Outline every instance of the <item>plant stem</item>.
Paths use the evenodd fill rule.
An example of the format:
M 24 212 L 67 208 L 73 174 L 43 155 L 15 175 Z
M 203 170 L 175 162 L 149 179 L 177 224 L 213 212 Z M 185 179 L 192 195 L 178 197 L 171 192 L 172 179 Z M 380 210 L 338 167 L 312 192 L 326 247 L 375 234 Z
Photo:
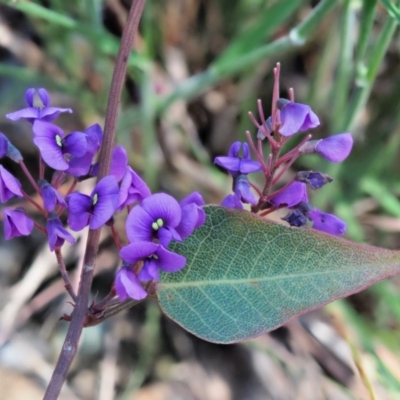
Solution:
M 70 280 L 69 277 L 63 257 L 61 253 L 61 249 L 56 247 L 55 252 L 56 256 L 58 265 L 59 267 L 60 273 L 64 282 L 64 286 L 74 302 L 78 301 L 77 300 L 77 297 L 74 290 Z
M 45 394 L 44 400 L 56 400 L 67 377 L 68 371 L 76 353 L 79 341 L 85 322 L 87 315 L 89 298 L 100 235 L 100 229 L 95 230 L 90 229 L 84 259 L 84 265 L 82 269 L 76 304 L 73 311 L 68 331 L 55 369 Z M 122 90 L 124 85 L 128 59 L 132 47 L 133 39 L 137 30 L 146 0 L 137 0 L 132 2 L 126 25 L 122 35 L 120 48 L 118 53 L 112 78 L 106 113 L 103 142 L 100 153 L 100 160 L 98 181 L 107 175 L 110 167 L 112 153 L 119 106 Z

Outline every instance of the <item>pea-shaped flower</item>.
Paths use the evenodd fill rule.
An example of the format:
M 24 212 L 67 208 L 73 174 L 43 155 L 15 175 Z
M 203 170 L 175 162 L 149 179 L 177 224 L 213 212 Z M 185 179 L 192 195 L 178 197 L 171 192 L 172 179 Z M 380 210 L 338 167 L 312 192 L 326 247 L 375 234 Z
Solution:
M 142 241 L 137 241 L 139 242 L 132 243 L 124 247 L 120 251 L 120 257 L 125 261 L 133 265 L 143 260 L 143 265 L 138 275 L 140 281 L 159 280 L 159 270 L 166 272 L 175 272 L 183 268 L 186 263 L 186 258 L 183 256 L 172 252 L 164 248 L 162 245 L 150 242 Z
M 34 101 L 35 89 L 30 87 L 25 93 L 25 99 L 28 107 L 11 113 L 6 114 L 6 117 L 11 120 L 16 121 L 20 119 L 25 119 L 32 123 L 36 120 L 51 121 L 58 117 L 59 113 L 65 112 L 72 113 L 72 109 L 66 108 L 50 107 L 50 97 L 47 91 L 42 88 L 38 89 L 38 94 L 41 101 L 43 105 L 42 107 L 36 107 L 33 105 Z
M 5 203 L 14 196 L 23 197 L 23 194 L 21 190 L 21 183 L 8 171 L 4 167 L 0 165 L 0 202 Z
M 255 172 L 261 170 L 261 164 L 257 161 L 251 160 L 249 147 L 247 143 L 242 143 L 238 141 L 232 144 L 230 148 L 227 156 L 220 156 L 215 158 L 214 163 L 222 167 L 227 170 L 233 175 L 240 173 L 241 174 L 247 174 Z M 242 151 L 242 155 L 240 155 L 241 149 Z
M 307 192 L 306 188 L 306 184 L 299 182 L 294 182 L 286 188 L 270 199 L 270 202 L 276 206 L 280 207 L 281 206 L 285 206 L 289 208 L 293 207 L 301 202 L 308 202 Z
M 118 199 L 118 184 L 114 176 L 106 176 L 96 184 L 96 185 L 90 196 L 77 192 L 72 193 L 67 197 L 68 207 L 68 223 L 71 229 L 75 231 L 79 231 L 89 224 L 90 229 L 97 229 L 104 225 L 113 215 L 117 207 Z
M 290 136 L 299 132 L 307 131 L 308 130 L 317 127 L 320 123 L 319 119 L 316 114 L 312 111 L 310 106 L 304 104 L 292 102 L 286 99 L 278 99 L 278 107 L 280 111 L 281 126 L 279 130 L 280 134 L 284 136 Z
M 15 237 L 24 236 L 28 236 L 32 231 L 34 226 L 34 222 L 30 218 L 26 216 L 24 210 L 20 209 L 12 209 L 6 208 L 3 210 L 4 218 L 4 227 L 5 239 L 9 240 Z
M 34 141 L 35 145 L 39 148 L 42 158 L 48 165 L 56 170 L 64 171 L 69 168 L 69 164 L 64 154 L 69 154 L 76 157 L 81 157 L 86 153 L 87 147 L 87 142 L 86 135 L 82 132 L 73 132 L 69 135 L 65 136 L 61 128 L 51 123 L 38 120 L 36 120 L 33 125 Z
M 181 222 L 182 214 L 181 207 L 177 201 L 172 197 L 164 193 L 156 193 L 144 199 L 140 205 L 138 205 L 131 210 L 126 221 L 126 232 L 130 242 L 141 241 L 152 241 L 156 238 L 166 248 L 172 239 L 180 241 L 183 239 L 178 233 L 176 229 Z
M 115 289 L 120 301 L 124 301 L 129 297 L 136 300 L 140 300 L 144 299 L 147 295 L 147 293 L 141 284 L 138 278 L 130 266 L 124 264 L 117 272 L 115 280 Z

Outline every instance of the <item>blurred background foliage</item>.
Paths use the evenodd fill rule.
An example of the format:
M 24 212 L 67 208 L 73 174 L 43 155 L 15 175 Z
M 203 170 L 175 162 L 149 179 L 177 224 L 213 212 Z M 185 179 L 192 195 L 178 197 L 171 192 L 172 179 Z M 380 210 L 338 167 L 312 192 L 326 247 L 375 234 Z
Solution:
M 319 1 L 290 0 L 148 0 L 131 56 L 120 113 L 117 140 L 128 149 L 131 164 L 147 180 L 153 191 L 166 191 L 180 198 L 194 190 L 202 192 L 207 202 L 218 203 L 230 190 L 230 179 L 213 165 L 213 158 L 226 152 L 233 140 L 245 140 L 244 131 L 256 132 L 246 113 L 256 113 L 256 99 L 262 99 L 266 116 L 271 106 L 272 70 L 277 61 L 281 63 L 281 96 L 286 97 L 288 88 L 294 87 L 296 101 L 309 104 L 321 118 L 322 126 L 313 132 L 314 139 L 349 130 L 354 136 L 356 147 L 346 162 L 334 166 L 315 156 L 302 157 L 284 177 L 286 181 L 298 170 L 311 169 L 327 172 L 335 179 L 332 184 L 311 195 L 311 201 L 321 209 L 334 212 L 348 223 L 348 239 L 390 248 L 399 248 L 400 230 L 400 134 L 399 121 L 400 73 L 399 2 L 367 0 Z M 294 399 L 400 399 L 400 281 L 396 277 L 348 299 L 309 314 L 268 335 L 240 345 L 216 346 L 196 339 L 162 316 L 153 299 L 95 328 L 86 331 L 63 398 L 70 399 Z M 1 0 L 0 5 L 0 115 L 23 107 L 23 94 L 27 87 L 45 87 L 51 92 L 53 105 L 72 107 L 75 113 L 57 119 L 65 130 L 81 130 L 94 122 L 103 123 L 113 65 L 130 0 L 57 0 L 27 1 Z M 50 374 L 66 329 L 59 316 L 72 312 L 43 236 L 37 235 L 7 243 L 0 239 L 0 343 L 1 391 L 6 399 L 40 398 Z M 104 232 L 93 293 L 101 297 L 109 289 L 118 260 L 108 233 Z M 0 128 L 24 153 L 34 175 L 37 165 L 29 125 L 0 119 Z M 71 274 L 76 282 L 85 239 L 81 237 L 78 247 L 65 249 Z M 18 175 L 14 166 L 6 165 Z

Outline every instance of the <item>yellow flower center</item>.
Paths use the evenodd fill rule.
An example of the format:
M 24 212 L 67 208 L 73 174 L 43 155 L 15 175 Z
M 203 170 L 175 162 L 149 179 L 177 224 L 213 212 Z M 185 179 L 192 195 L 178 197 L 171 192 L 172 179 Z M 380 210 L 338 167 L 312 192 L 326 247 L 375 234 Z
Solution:
M 164 224 L 162 219 L 160 218 L 159 218 L 154 222 L 152 224 L 152 229 L 156 231 L 164 225 L 162 224 Z

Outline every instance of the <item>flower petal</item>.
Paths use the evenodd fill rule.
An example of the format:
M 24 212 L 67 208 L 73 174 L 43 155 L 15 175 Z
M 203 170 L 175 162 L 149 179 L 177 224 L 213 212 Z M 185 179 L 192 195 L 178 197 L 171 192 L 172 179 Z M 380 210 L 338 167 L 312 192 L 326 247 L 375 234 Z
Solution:
M 73 132 L 67 135 L 63 141 L 63 153 L 67 153 L 72 155 L 76 157 L 81 157 L 85 155 L 87 150 L 87 144 L 86 135 L 81 132 Z
M 222 200 L 221 205 L 228 208 L 232 208 L 240 210 L 243 210 L 243 205 L 240 200 L 240 199 L 241 198 L 234 194 L 231 194 L 227 196 Z
M 111 175 L 109 175 L 100 180 L 97 184 L 91 196 L 92 200 L 96 194 L 97 196 L 97 201 L 94 205 L 93 213 L 92 218 L 89 225 L 91 229 L 97 229 L 104 225 L 113 215 L 116 210 L 118 202 L 118 193 L 119 191 L 118 184 L 115 177 Z
M 270 199 L 271 203 L 279 207 L 280 206 L 292 207 L 303 201 L 308 202 L 306 187 L 305 183 L 299 182 L 294 182 L 281 192 L 276 195 Z
M 284 136 L 290 136 L 299 132 L 300 131 L 305 131 L 314 128 L 320 124 L 320 122 L 316 114 L 311 110 L 310 106 L 304 104 L 286 101 L 280 110 L 280 115 L 282 124 L 279 132 Z
M 67 197 L 68 209 L 68 224 L 72 230 L 77 231 L 81 230 L 88 225 L 91 214 L 92 208 L 92 198 L 88 196 L 78 192 L 74 192 Z
M 4 227 L 5 239 L 9 240 L 15 237 L 24 236 L 28 236 L 32 231 L 34 226 L 34 222 L 27 216 L 23 210 L 19 209 L 12 210 L 12 209 L 5 208 L 3 211 L 4 217 Z
M 346 231 L 346 224 L 340 219 L 334 215 L 325 213 L 319 210 L 308 212 L 307 216 L 313 221 L 313 228 L 318 230 L 324 232 L 335 235 L 343 235 Z
M 126 206 L 131 204 L 137 201 L 141 201 L 145 198 L 151 196 L 151 192 L 146 184 L 140 177 L 129 165 L 120 185 L 118 205 L 118 210 L 122 210 Z
M 183 256 L 165 249 L 163 246 L 160 246 L 155 254 L 158 256 L 158 264 L 159 268 L 166 272 L 174 272 L 178 271 L 183 268 L 186 264 L 186 258 Z
M 115 286 L 116 292 L 120 300 L 122 301 L 129 297 L 136 300 L 140 300 L 144 299 L 147 295 L 147 293 L 142 286 L 139 281 L 134 272 L 126 267 L 122 267 L 117 273 L 115 281 Z
M 353 144 L 353 139 L 350 133 L 343 133 L 341 134 L 333 135 L 329 137 L 318 142 L 316 146 L 316 151 L 322 156 L 326 159 L 334 163 L 340 162 L 344 160 L 350 154 Z
M 142 201 L 141 206 L 155 220 L 159 218 L 163 219 L 164 223 L 164 226 L 175 228 L 179 223 L 181 219 L 181 209 L 179 203 L 171 196 L 164 193 L 157 193 L 146 198 Z
M 119 255 L 120 255 L 121 259 L 131 264 L 135 264 L 142 259 L 146 258 L 156 252 L 160 245 L 152 242 L 144 241 L 137 241 L 121 248 Z
M 21 189 L 21 183 L 8 171 L 0 164 L 0 202 L 5 203 L 15 195 L 19 197 L 23 197 Z
M 214 159 L 214 164 L 216 164 L 227 170 L 231 173 L 239 172 L 240 168 L 241 160 L 240 158 L 233 157 L 219 156 Z
M 257 161 L 252 160 L 248 159 L 241 159 L 239 170 L 242 174 L 247 174 L 251 173 L 256 172 L 262 169 L 262 168 L 261 164 Z
M 139 240 L 147 241 L 151 241 L 153 238 L 153 231 L 151 226 L 153 222 L 153 218 L 140 206 L 137 206 L 132 209 L 128 215 L 126 222 L 126 230 L 127 236 L 130 242 L 141 241 Z
M 59 218 L 57 217 L 50 217 L 47 221 L 46 230 L 47 228 L 49 246 L 51 251 L 53 251 L 57 248 L 61 247 L 66 239 L 70 244 L 74 244 L 75 240 L 71 234 L 64 228 Z

